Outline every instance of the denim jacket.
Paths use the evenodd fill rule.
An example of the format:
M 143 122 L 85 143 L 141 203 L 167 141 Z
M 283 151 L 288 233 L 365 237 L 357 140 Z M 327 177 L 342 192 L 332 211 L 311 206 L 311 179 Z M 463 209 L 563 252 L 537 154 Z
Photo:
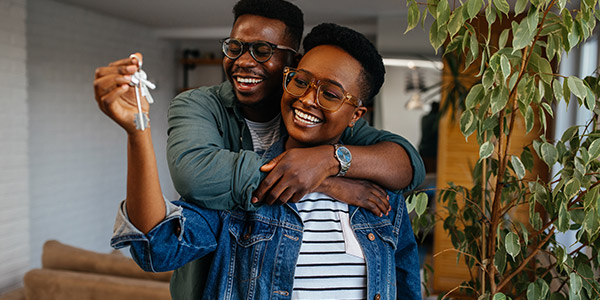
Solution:
M 115 248 L 129 246 L 134 259 L 143 270 L 155 272 L 173 270 L 214 251 L 214 259 L 208 275 L 208 282 L 202 299 L 291 299 L 294 279 L 295 267 L 302 241 L 303 224 L 294 204 L 264 206 L 253 212 L 238 210 L 219 211 L 200 208 L 185 202 L 178 201 L 172 203 L 166 202 L 168 217 L 145 235 L 138 230 L 128 221 L 124 201 L 119 211 L 111 244 Z M 418 254 L 415 240 L 403 196 L 399 194 L 388 192 L 392 209 L 388 216 L 378 217 L 364 209 L 349 205 L 350 224 L 364 252 L 367 268 L 367 299 L 421 299 Z

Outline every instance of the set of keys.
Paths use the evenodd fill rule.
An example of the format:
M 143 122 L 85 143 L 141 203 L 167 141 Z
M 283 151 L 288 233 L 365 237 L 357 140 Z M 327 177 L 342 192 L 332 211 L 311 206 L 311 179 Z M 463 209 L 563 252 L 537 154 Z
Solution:
M 141 105 L 141 98 L 144 96 L 150 105 L 154 102 L 149 90 L 150 89 L 154 89 L 157 87 L 147 79 L 147 75 L 142 69 L 142 63 L 139 57 L 132 53 L 129 58 L 136 58 L 138 62 L 138 70 L 131 76 L 131 80 L 129 83 L 130 86 L 134 87 L 135 91 L 138 113 L 137 113 L 134 121 L 136 125 L 136 129 L 144 131 L 149 125 L 149 117 L 143 113 Z

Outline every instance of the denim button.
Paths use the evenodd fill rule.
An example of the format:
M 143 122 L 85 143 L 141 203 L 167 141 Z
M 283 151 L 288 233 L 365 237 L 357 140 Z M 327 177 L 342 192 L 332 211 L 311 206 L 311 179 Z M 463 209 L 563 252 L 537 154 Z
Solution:
M 376 294 L 374 297 L 374 300 L 380 300 L 381 298 L 380 294 Z
M 375 239 L 375 237 L 373 233 L 369 233 L 367 236 L 370 241 L 374 241 Z

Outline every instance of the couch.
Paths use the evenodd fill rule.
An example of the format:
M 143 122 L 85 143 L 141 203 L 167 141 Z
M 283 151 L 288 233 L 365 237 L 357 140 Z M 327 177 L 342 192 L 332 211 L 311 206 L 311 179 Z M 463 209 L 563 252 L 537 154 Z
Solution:
M 16 291 L 13 295 L 24 294 L 24 300 L 92 300 L 99 299 L 122 300 L 170 300 L 169 287 L 169 282 L 172 272 L 156 273 L 145 272 L 138 267 L 133 260 L 116 251 L 109 254 L 104 254 L 77 248 L 63 244 L 55 240 L 51 240 L 44 243 L 42 258 L 42 268 L 28 271 L 24 277 L 24 286 L 20 293 Z

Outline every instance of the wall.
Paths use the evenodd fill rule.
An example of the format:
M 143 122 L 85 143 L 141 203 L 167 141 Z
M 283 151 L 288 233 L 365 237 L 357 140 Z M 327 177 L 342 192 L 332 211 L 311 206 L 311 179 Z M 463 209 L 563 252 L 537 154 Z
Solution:
M 406 92 L 406 86 L 407 78 L 411 76 L 408 68 L 386 66 L 385 82 L 375 103 L 374 123 L 376 127 L 394 132 L 408 139 L 417 148 L 421 138 L 421 117 L 427 113 L 422 110 L 406 110 L 405 105 L 412 94 Z M 404 35 L 407 25 L 407 17 L 403 15 L 387 15 L 378 18 L 377 27 L 377 47 L 384 58 L 401 58 L 440 61 L 440 59 L 435 53 L 428 39 L 428 25 L 424 30 L 420 25 Z M 423 79 L 428 87 L 441 81 L 441 72 L 429 69 L 419 71 L 424 74 Z
M 29 265 L 29 196 L 28 189 L 29 185 L 28 174 L 28 130 L 27 80 L 26 65 L 26 41 L 25 37 L 26 23 L 25 0 L 0 0 L 0 271 L 0 295 L 10 287 L 18 285 L 25 271 Z
M 50 0 L 29 0 L 27 7 L 27 70 L 29 78 L 29 125 L 30 195 L 31 199 L 30 220 L 31 266 L 39 267 L 43 242 L 51 238 L 82 248 L 105 252 L 110 251 L 109 243 L 118 203 L 125 197 L 126 156 L 126 137 L 124 131 L 102 114 L 94 101 L 92 84 L 95 68 L 139 50 L 144 54 L 144 68 L 152 81 L 158 85 L 158 89 L 152 92 L 156 102 L 151 107 L 151 121 L 163 191 L 168 198 L 175 198 L 165 159 L 166 127 L 166 112 L 169 101 L 175 94 L 175 56 L 170 43 L 158 39 L 151 30 L 142 26 Z

